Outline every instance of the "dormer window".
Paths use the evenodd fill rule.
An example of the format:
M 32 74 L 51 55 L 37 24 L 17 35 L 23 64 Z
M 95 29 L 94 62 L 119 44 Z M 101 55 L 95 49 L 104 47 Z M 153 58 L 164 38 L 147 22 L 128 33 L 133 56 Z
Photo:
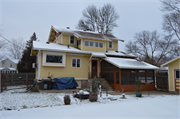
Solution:
M 2 62 L 2 66 L 4 66 L 4 62 Z
M 112 44 L 113 46 L 112 42 L 109 42 L 109 48 L 113 48 L 113 47 Z
M 12 67 L 12 63 L 11 62 L 10 67 Z
M 70 44 L 75 44 L 75 37 L 74 36 L 70 36 Z

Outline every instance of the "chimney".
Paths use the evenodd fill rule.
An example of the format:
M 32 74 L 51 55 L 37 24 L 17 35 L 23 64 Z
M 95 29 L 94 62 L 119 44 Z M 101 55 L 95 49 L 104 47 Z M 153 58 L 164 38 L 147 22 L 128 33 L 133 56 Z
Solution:
M 68 29 L 70 29 L 70 27 L 65 27 Z

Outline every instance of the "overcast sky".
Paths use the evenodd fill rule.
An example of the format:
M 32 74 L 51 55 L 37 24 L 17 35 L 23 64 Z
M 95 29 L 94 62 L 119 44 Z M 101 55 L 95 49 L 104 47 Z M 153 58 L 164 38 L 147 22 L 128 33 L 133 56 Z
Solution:
M 113 35 L 126 41 L 123 43 L 119 43 L 119 51 L 125 51 L 125 45 L 129 40 L 133 40 L 135 33 L 145 30 L 153 31 L 156 30 L 160 33 L 163 33 L 162 28 L 162 17 L 163 13 L 160 10 L 161 4 L 159 0 L 110 0 L 112 1 L 104 0 L 69 0 L 71 1 L 65 0 L 45 0 L 47 1 L 38 0 L 34 1 L 26 0 L 21 1 L 21 0 L 15 1 L 17 0 L 1 0 L 0 6 L 1 10 L 0 15 L 1 30 L 2 28 L 1 34 L 5 37 L 11 40 L 13 38 L 22 38 L 26 41 L 30 39 L 30 35 L 31 37 L 34 31 L 41 42 L 47 42 L 49 34 L 51 25 L 53 25 L 65 27 L 69 26 L 71 28 L 75 28 L 79 19 L 82 17 L 82 11 L 89 5 L 93 4 L 100 7 L 107 3 L 110 3 L 115 6 L 115 8 L 120 17 L 118 21 L 117 20 L 118 27 L 113 30 Z

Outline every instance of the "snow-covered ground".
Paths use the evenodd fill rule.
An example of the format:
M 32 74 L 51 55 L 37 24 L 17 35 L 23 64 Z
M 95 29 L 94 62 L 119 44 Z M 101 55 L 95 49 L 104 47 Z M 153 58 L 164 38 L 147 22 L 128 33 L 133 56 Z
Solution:
M 158 119 L 180 119 L 180 96 L 176 95 L 151 95 L 149 96 L 144 94 L 142 98 L 138 98 L 133 95 L 126 95 L 126 99 L 122 99 L 120 95 L 108 95 L 108 98 L 104 93 L 101 99 L 99 97 L 97 102 L 89 102 L 89 100 L 80 100 L 76 98 L 73 98 L 72 94 L 70 94 L 71 100 L 71 105 L 64 105 L 63 98 L 65 94 L 63 93 L 18 93 L 10 94 L 13 92 L 23 91 L 26 89 L 16 89 L 14 90 L 5 91 L 0 94 L 1 98 L 0 113 L 1 113 L 0 117 L 3 119 L 33 119 L 31 118 L 40 119 L 58 119 L 62 118 L 64 119 L 69 118 L 67 119 L 76 118 L 81 119 L 89 118 L 87 119 L 95 118 L 101 119 L 124 118 L 130 118 L 134 119 L 136 118 L 149 119 L 153 118 Z

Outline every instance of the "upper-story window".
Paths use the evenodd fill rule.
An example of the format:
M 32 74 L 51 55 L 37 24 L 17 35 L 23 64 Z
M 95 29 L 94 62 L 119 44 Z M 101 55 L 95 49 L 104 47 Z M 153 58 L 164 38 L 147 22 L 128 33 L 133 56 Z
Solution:
M 2 66 L 4 66 L 4 62 L 2 62 Z
M 112 42 L 109 42 L 109 48 L 113 48 L 113 46 Z
M 92 41 L 86 40 L 85 41 L 84 45 L 86 46 L 95 47 L 103 48 L 103 42 Z
M 70 44 L 75 44 L 75 37 L 74 36 L 70 36 L 70 41 L 69 39 Z
M 12 67 L 12 63 L 11 62 L 10 67 Z

